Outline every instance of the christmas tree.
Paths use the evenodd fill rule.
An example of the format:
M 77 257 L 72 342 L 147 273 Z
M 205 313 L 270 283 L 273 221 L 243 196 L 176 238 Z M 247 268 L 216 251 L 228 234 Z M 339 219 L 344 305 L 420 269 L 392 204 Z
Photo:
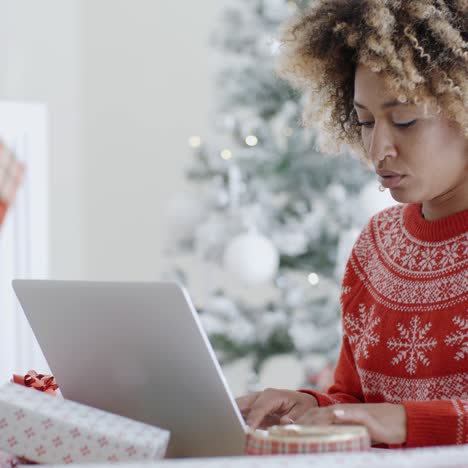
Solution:
M 274 354 L 294 352 L 305 362 L 314 362 L 311 356 L 325 356 L 319 363 L 335 362 L 340 344 L 340 286 L 345 263 L 358 233 L 371 214 L 388 204 L 388 196 L 380 194 L 369 170 L 352 154 L 326 156 L 317 151 L 318 132 L 301 127 L 302 97 L 275 75 L 275 58 L 279 45 L 277 38 L 279 25 L 306 5 L 305 1 L 269 0 L 236 0 L 226 4 L 223 16 L 213 36 L 212 45 L 223 55 L 223 65 L 217 76 L 218 107 L 214 122 L 221 144 L 204 142 L 200 137 L 190 137 L 193 159 L 186 176 L 199 187 L 200 201 L 188 200 L 192 228 L 180 231 L 172 251 L 193 253 L 207 269 L 217 264 L 246 287 L 242 298 L 229 293 L 225 279 L 211 278 L 211 295 L 204 304 L 196 304 L 203 324 L 222 364 L 247 355 L 254 355 L 254 370 L 259 371 L 265 359 Z M 264 283 L 272 284 L 269 295 L 261 304 L 249 302 L 249 297 Z M 178 279 L 183 283 L 190 283 L 180 266 Z

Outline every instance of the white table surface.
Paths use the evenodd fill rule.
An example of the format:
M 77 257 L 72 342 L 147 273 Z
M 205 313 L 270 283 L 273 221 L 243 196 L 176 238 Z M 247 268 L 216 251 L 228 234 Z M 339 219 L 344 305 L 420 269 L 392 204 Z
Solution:
M 272 468 L 341 468 L 345 467 L 352 468 L 404 468 L 408 467 L 415 468 L 468 468 L 468 445 L 400 450 L 373 449 L 369 452 L 351 453 L 334 453 L 314 455 L 247 456 L 241 457 L 211 458 L 166 460 L 140 463 L 124 463 L 113 465 L 119 468 L 135 468 L 139 467 L 168 468 L 172 466 L 179 468 L 259 468 L 265 467 Z M 73 465 L 74 468 L 95 468 L 105 466 L 105 464 L 89 464 L 85 465 Z

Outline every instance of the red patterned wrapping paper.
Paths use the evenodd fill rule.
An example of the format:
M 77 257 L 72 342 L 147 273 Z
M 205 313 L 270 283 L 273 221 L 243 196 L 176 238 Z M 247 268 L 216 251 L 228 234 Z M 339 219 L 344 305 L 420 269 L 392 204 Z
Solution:
M 17 466 L 19 464 L 20 460 L 15 456 L 5 452 L 1 451 L 0 452 L 0 468 L 13 468 Z
M 0 450 L 40 463 L 51 464 L 58 464 L 102 462 L 147 461 L 163 458 L 169 441 L 168 431 L 60 398 L 55 398 L 43 392 L 36 391 L 14 383 L 8 383 L 0 388 Z
M 361 426 L 339 426 L 335 425 L 327 426 L 309 426 L 288 425 L 284 426 L 273 426 L 267 431 L 249 431 L 247 435 L 245 449 L 246 454 L 251 455 L 297 454 L 334 452 L 352 452 L 365 451 L 370 449 L 370 438 L 366 429 Z

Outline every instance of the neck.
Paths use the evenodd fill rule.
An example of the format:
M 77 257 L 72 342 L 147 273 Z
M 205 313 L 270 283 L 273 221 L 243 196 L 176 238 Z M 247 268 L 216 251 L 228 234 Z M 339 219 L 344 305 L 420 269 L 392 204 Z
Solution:
M 435 199 L 422 202 L 422 216 L 428 221 L 434 221 L 463 211 L 468 209 L 468 183 L 458 189 L 447 193 Z

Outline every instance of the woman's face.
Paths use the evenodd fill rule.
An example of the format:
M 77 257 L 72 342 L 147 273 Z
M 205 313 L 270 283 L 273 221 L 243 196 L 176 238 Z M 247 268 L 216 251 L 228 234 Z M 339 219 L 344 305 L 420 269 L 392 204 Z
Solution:
M 424 106 L 420 105 L 398 103 L 395 97 L 387 92 L 383 78 L 366 67 L 360 65 L 357 69 L 355 80 L 355 107 L 361 127 L 362 140 L 367 154 L 379 176 L 379 181 L 384 187 L 389 188 L 392 196 L 396 201 L 404 203 L 449 203 L 464 196 L 465 208 L 468 201 L 468 142 L 458 125 L 439 115 L 433 113 Z

